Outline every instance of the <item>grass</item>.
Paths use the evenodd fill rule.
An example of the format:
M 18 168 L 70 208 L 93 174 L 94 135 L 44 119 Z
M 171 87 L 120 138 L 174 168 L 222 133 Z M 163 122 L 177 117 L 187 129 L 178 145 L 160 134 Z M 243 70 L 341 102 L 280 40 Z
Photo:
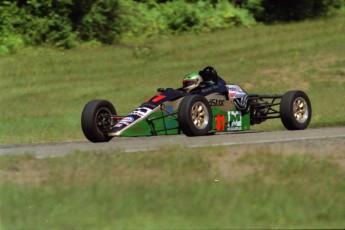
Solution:
M 307 152 L 284 153 L 267 150 L 238 152 L 232 148 L 210 147 L 194 149 L 170 148 L 152 152 L 124 154 L 120 152 L 78 152 L 63 157 L 38 159 L 29 154 L 18 156 L 0 156 L 0 229 L 170 229 L 263 228 L 344 228 L 345 187 L 343 151 L 330 151 L 326 154 L 317 154 L 313 151 Z M 90 100 L 96 98 L 108 99 L 114 103 L 119 113 L 125 114 L 156 93 L 155 89 L 159 87 L 180 87 L 182 76 L 208 65 L 215 66 L 228 83 L 239 84 L 249 92 L 266 94 L 279 93 L 294 89 L 301 89 L 307 92 L 311 99 L 313 107 L 312 127 L 344 125 L 345 75 L 345 21 L 343 17 L 292 24 L 268 26 L 260 25 L 250 28 L 237 28 L 206 34 L 172 37 L 152 38 L 142 42 L 105 47 L 87 47 L 70 50 L 55 50 L 47 48 L 28 49 L 15 55 L 0 57 L 0 144 L 84 140 L 80 126 L 80 116 L 84 105 Z M 254 128 L 263 130 L 282 129 L 280 120 L 267 122 Z
M 197 149 L 183 149 L 177 148 L 163 149 L 149 153 L 140 153 L 124 154 L 120 152 L 81 152 L 58 158 L 37 159 L 30 155 L 18 156 L 0 156 L 0 165 L 1 179 L 0 183 L 1 205 L 1 229 L 167 229 L 226 229 L 243 228 L 247 229 L 272 228 L 341 228 L 345 225 L 344 218 L 345 187 L 344 166 L 333 161 L 340 156 L 330 152 L 327 156 L 304 153 L 283 154 L 278 152 L 264 151 L 251 151 L 239 154 L 232 148 L 209 147 Z
M 345 50 L 344 17 L 290 24 L 269 26 L 260 25 L 250 28 L 236 28 L 203 34 L 172 37 L 151 38 L 141 42 L 104 47 L 87 47 L 70 50 L 54 50 L 47 48 L 32 48 L 15 55 L 0 57 L 0 144 L 43 142 L 74 140 L 84 140 L 80 125 L 80 118 L 83 107 L 89 100 L 97 98 L 107 99 L 113 102 L 119 114 L 126 114 L 155 94 L 155 89 L 161 87 L 180 87 L 182 77 L 187 73 L 198 70 L 208 65 L 213 65 L 228 83 L 239 84 L 249 92 L 266 94 L 281 93 L 294 89 L 305 90 L 311 99 L 313 108 L 311 127 L 345 125 L 344 113 L 345 87 Z M 267 122 L 254 128 L 262 130 L 283 129 L 280 120 Z

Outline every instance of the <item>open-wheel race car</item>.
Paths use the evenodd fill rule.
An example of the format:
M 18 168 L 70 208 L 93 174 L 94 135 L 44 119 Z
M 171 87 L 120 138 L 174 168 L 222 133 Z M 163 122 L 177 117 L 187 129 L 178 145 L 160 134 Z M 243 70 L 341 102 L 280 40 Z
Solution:
M 106 100 L 92 100 L 85 105 L 81 118 L 81 124 L 84 135 L 90 142 L 107 142 L 114 137 L 129 136 L 152 136 L 159 135 L 184 134 L 188 136 L 201 136 L 224 132 L 245 131 L 249 130 L 251 125 L 259 124 L 269 119 L 280 118 L 284 126 L 290 130 L 302 130 L 308 127 L 312 113 L 311 103 L 306 93 L 299 90 L 288 91 L 284 94 L 262 95 L 248 93 L 237 85 L 229 85 L 219 76 L 214 68 L 210 66 L 198 72 L 186 75 L 183 80 L 183 87 L 178 89 L 168 88 L 158 88 L 158 94 L 142 104 L 128 115 L 118 115 L 112 103 Z

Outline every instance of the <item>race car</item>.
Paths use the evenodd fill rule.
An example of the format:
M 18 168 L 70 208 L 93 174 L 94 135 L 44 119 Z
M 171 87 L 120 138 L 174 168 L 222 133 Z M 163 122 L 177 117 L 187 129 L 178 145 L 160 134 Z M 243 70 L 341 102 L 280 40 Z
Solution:
M 289 91 L 284 94 L 262 95 L 248 93 L 237 85 L 228 85 L 217 73 L 215 67 L 209 66 L 200 71 L 186 75 L 183 80 L 183 87 L 175 89 L 171 88 L 159 88 L 157 94 L 127 115 L 118 115 L 113 104 L 106 100 L 92 100 L 85 105 L 81 118 L 81 124 L 84 135 L 90 142 L 108 142 L 114 137 L 146 136 L 165 135 L 184 134 L 188 136 L 201 136 L 214 134 L 220 132 L 231 132 L 248 131 L 252 125 L 259 124 L 269 119 L 280 118 L 284 126 L 290 130 L 302 130 L 307 128 L 310 122 L 312 114 L 312 108 L 309 98 L 305 92 L 298 90 Z

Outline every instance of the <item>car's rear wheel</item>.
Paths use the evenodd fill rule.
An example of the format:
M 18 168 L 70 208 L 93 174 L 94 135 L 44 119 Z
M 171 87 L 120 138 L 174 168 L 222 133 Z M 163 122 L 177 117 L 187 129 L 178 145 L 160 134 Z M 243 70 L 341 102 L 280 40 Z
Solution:
M 311 104 L 309 98 L 305 92 L 301 91 L 289 91 L 283 95 L 280 105 L 280 112 L 281 120 L 283 124 L 287 129 L 292 130 L 302 130 L 308 127 L 311 119 L 312 113 L 312 109 Z
M 178 112 L 178 119 L 179 125 L 183 133 L 188 136 L 201 136 L 206 135 L 211 133 L 212 125 L 212 115 L 211 108 L 206 98 L 200 95 L 190 95 L 183 98 L 179 105 Z
M 81 124 L 83 132 L 85 136 L 89 141 L 94 142 L 107 142 L 113 138 L 109 136 L 108 137 L 109 127 L 111 124 L 111 115 L 116 115 L 116 111 L 113 105 L 109 101 L 103 100 L 92 100 L 86 104 L 83 110 L 81 118 Z

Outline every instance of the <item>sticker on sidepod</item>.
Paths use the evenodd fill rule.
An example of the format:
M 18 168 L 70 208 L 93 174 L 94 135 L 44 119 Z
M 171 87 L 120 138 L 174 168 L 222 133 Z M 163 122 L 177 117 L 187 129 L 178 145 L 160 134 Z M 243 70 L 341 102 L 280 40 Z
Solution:
M 134 121 L 135 119 L 132 117 L 126 117 L 122 119 L 118 124 L 121 124 L 128 125 Z
M 123 122 L 132 123 L 134 120 L 134 118 L 132 117 L 126 117 L 122 119 Z
M 149 114 L 149 113 L 153 110 L 145 107 L 139 107 L 128 115 L 129 116 L 125 117 L 117 123 L 114 127 L 116 128 L 115 131 L 116 132 L 117 132 L 127 127 L 132 124 L 136 121 L 140 119 Z
M 145 116 L 151 112 L 152 110 L 152 109 L 145 107 L 140 107 L 138 108 L 131 113 L 130 114 L 130 115 L 134 115 L 140 117 L 140 118 Z
M 226 86 L 228 90 L 229 91 L 240 92 L 244 92 L 239 86 L 235 85 L 228 85 Z
M 239 86 L 235 85 L 228 85 L 226 86 L 228 90 L 229 96 L 231 99 L 235 98 L 239 98 L 243 97 L 246 93 L 246 92 L 242 90 Z
M 118 123 L 113 127 L 115 127 L 119 128 L 123 126 L 125 124 Z
M 241 111 L 228 111 L 228 122 L 229 120 L 227 127 L 228 131 L 238 131 L 242 130 L 242 116 Z

